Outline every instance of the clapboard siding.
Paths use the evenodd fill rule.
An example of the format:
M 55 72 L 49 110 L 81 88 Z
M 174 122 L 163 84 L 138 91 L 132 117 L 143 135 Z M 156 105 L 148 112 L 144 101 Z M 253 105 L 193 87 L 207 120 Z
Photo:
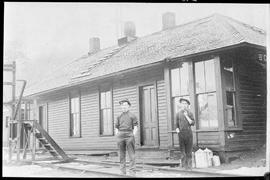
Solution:
M 115 136 L 99 136 L 99 123 L 100 119 L 99 110 L 99 93 L 97 85 L 91 85 L 81 88 L 72 88 L 79 91 L 81 100 L 80 102 L 81 114 L 81 138 L 73 138 L 69 137 L 69 105 L 68 90 L 62 93 L 54 94 L 53 97 L 43 98 L 42 102 L 48 102 L 48 115 L 49 133 L 64 150 L 76 150 L 117 149 L 116 138 Z M 134 113 L 139 118 L 139 105 L 138 103 L 139 87 L 148 83 L 156 83 L 157 91 L 158 114 L 159 126 L 159 137 L 160 141 L 159 143 L 161 147 L 167 147 L 167 130 L 166 107 L 165 91 L 162 67 L 158 67 L 151 70 L 139 72 L 139 73 L 130 74 L 119 79 L 115 79 L 110 81 L 112 85 L 113 105 L 113 119 L 115 125 L 116 117 L 122 113 L 118 102 L 124 98 L 128 98 L 132 105 L 130 111 Z M 136 145 L 139 146 L 139 135 L 136 138 Z M 101 81 L 99 85 L 103 84 Z
M 48 102 L 48 130 L 50 135 L 61 147 L 65 147 L 65 143 L 64 142 L 67 137 L 68 137 L 69 133 L 69 123 L 68 125 L 69 119 L 69 115 L 68 98 L 66 97 L 62 97 L 62 99 L 60 99 L 53 101 Z
M 238 112 L 239 122 L 242 123 L 242 131 L 235 132 L 234 138 L 226 139 L 226 143 L 227 149 L 235 150 L 236 149 L 242 149 L 255 148 L 264 143 L 266 139 L 266 75 L 265 70 L 262 66 L 255 62 L 255 59 L 247 58 L 243 59 L 239 57 L 238 70 L 238 89 L 239 87 L 238 96 L 238 101 L 239 105 L 238 108 Z
M 166 105 L 165 83 L 164 80 L 159 80 L 161 81 L 157 81 L 157 95 L 158 111 L 159 129 L 159 134 L 160 146 L 161 148 L 165 148 L 168 147 L 168 129 L 167 122 Z

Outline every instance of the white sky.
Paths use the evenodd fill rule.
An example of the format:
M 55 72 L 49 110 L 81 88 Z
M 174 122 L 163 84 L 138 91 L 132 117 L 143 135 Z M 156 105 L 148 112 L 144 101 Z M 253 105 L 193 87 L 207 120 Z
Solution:
M 53 3 L 37 2 L 33 3 L 27 2 L 5 2 L 4 17 L 4 43 L 14 41 L 27 58 L 29 62 L 45 62 L 58 64 L 66 61 L 68 62 L 82 56 L 88 52 L 88 41 L 89 37 L 96 36 L 100 38 L 101 44 L 101 48 L 103 48 L 117 44 L 117 39 L 121 34 L 120 22 L 129 21 L 133 21 L 136 26 L 136 33 L 138 37 L 153 33 L 161 30 L 161 17 L 164 12 L 170 11 L 175 13 L 176 17 L 176 24 L 178 25 L 217 13 L 222 14 L 266 30 L 268 4 L 215 4 L 177 3 Z

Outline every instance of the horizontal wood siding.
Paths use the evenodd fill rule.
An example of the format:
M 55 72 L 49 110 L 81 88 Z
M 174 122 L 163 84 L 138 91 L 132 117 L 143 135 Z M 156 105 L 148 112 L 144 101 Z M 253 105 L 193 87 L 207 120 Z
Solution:
M 48 119 L 49 123 L 48 124 L 48 130 L 49 134 L 59 146 L 63 148 L 67 147 L 65 142 L 68 137 L 69 133 L 69 113 L 68 98 L 69 97 L 61 95 L 63 96 L 57 98 L 53 101 L 49 101 L 48 104 Z
M 115 123 L 117 118 L 121 113 L 121 108 L 118 102 L 124 98 L 128 98 L 131 103 L 132 104 L 130 108 L 130 112 L 134 113 L 138 119 L 139 122 L 139 112 L 137 106 L 137 89 L 136 85 L 132 85 L 134 86 L 124 87 L 114 87 L 113 96 L 114 102 L 113 100 L 114 112 L 114 125 Z M 139 143 L 139 136 L 136 136 L 135 139 L 137 146 Z M 140 130 L 139 128 L 138 134 L 140 134 Z
M 160 139 L 159 137 L 160 143 L 160 148 L 167 148 L 168 146 L 168 127 L 167 123 L 166 106 L 166 99 L 165 84 L 164 80 L 159 80 L 161 81 L 157 81 L 157 88 L 158 110 L 159 128 L 159 133 Z
M 238 110 L 240 121 L 242 124 L 242 131 L 235 132 L 235 138 L 226 138 L 226 145 L 228 149 L 242 149 L 255 148 L 265 143 L 266 141 L 266 74 L 265 70 L 262 66 L 257 63 L 255 63 L 256 59 L 245 58 L 247 59 L 239 59 L 238 74 L 239 86 L 238 99 L 239 103 Z
M 42 102 L 48 102 L 48 115 L 49 133 L 56 142 L 65 150 L 78 150 L 117 149 L 116 136 L 99 136 L 99 94 L 97 85 L 90 85 L 82 88 L 77 88 L 81 94 L 81 138 L 73 138 L 69 137 L 69 105 L 67 92 L 61 93 L 49 98 L 43 98 Z M 139 118 L 139 100 L 138 96 L 139 94 L 138 87 L 148 83 L 156 83 L 157 91 L 158 112 L 160 139 L 159 143 L 161 147 L 167 147 L 167 130 L 166 107 L 165 91 L 164 87 L 163 72 L 161 67 L 155 69 L 127 75 L 118 79 L 108 81 L 113 85 L 113 119 L 115 124 L 117 116 L 121 114 L 121 111 L 119 101 L 124 98 L 128 98 L 132 105 L 130 111 L 134 113 Z M 136 140 L 136 145 L 139 146 L 139 138 L 140 128 Z M 104 83 L 100 83 L 101 86 Z

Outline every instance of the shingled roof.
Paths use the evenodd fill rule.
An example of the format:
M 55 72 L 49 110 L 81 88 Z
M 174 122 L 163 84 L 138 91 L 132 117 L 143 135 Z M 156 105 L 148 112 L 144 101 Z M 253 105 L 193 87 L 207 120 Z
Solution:
M 125 70 L 158 62 L 163 60 L 168 57 L 172 58 L 181 57 L 198 53 L 236 45 L 244 42 L 265 47 L 266 45 L 266 32 L 260 29 L 219 14 L 214 14 L 214 15 L 177 26 L 173 28 L 161 31 L 142 37 L 140 37 L 124 46 L 117 46 L 111 47 L 101 50 L 95 54 L 85 55 L 51 73 L 51 75 L 47 78 L 42 80 L 37 84 L 27 87 L 25 94 L 30 95 L 42 93 L 61 88 L 82 82 L 82 81 L 89 80 Z

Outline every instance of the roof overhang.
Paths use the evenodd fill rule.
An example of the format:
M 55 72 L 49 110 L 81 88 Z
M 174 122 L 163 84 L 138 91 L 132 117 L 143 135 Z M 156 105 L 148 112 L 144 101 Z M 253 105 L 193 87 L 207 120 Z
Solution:
M 266 47 L 264 46 L 244 42 L 241 43 L 233 45 L 205 51 L 187 55 L 170 58 L 170 57 L 161 60 L 154 63 L 152 63 L 124 70 L 112 73 L 102 76 L 80 81 L 73 83 L 48 90 L 43 91 L 29 95 L 25 96 L 25 98 L 29 99 L 33 99 L 41 95 L 43 95 L 51 93 L 60 90 L 69 88 L 80 85 L 86 84 L 92 82 L 101 80 L 115 76 L 119 76 L 120 74 L 127 73 L 143 69 L 146 69 L 150 67 L 161 65 L 165 63 L 176 61 L 189 61 L 195 58 L 196 57 L 208 55 L 213 55 L 213 56 L 217 55 L 222 52 L 242 47 L 250 47 L 255 48 L 261 50 L 265 50 L 266 52 Z

